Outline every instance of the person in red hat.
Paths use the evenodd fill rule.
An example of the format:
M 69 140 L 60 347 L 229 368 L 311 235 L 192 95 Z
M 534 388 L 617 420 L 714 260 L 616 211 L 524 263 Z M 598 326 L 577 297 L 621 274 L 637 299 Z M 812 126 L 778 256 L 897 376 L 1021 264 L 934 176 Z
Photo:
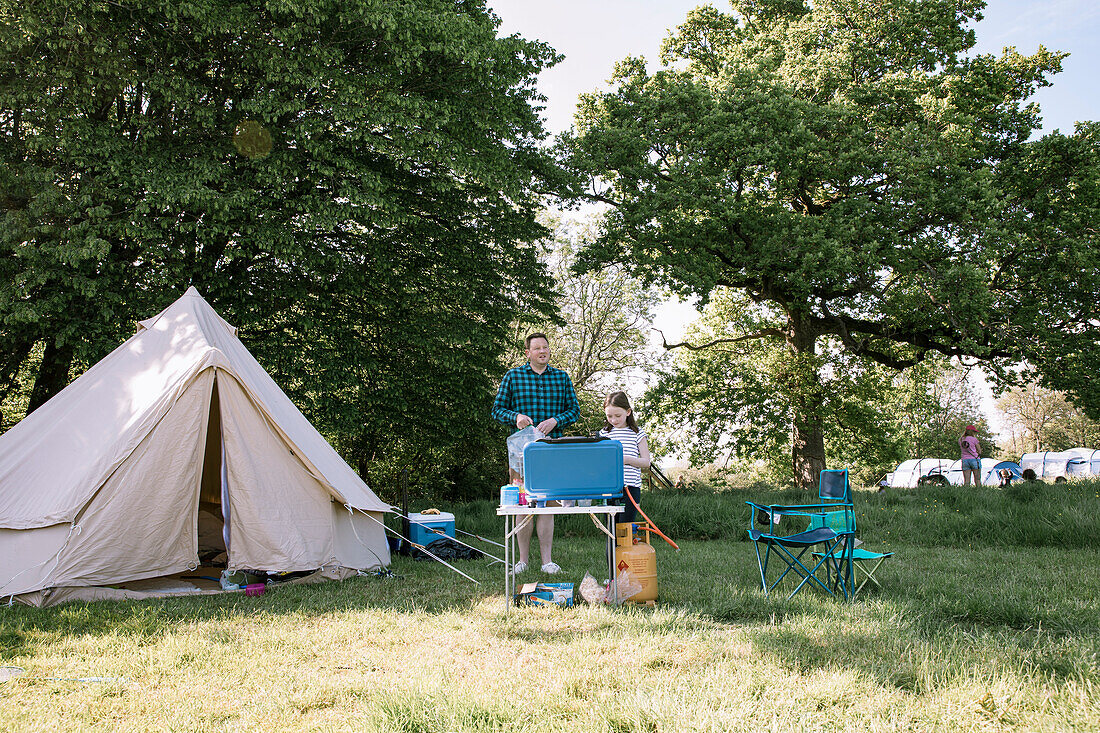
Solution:
M 960 448 L 963 480 L 964 485 L 970 485 L 973 479 L 974 485 L 980 485 L 980 454 L 981 450 L 977 435 L 977 427 L 971 424 L 966 426 L 963 435 L 957 440 Z

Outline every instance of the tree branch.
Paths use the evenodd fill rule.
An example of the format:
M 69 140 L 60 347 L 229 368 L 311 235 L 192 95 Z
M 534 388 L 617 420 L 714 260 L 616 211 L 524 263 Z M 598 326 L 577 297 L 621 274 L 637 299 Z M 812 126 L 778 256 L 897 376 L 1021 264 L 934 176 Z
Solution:
M 732 338 L 725 338 L 715 339 L 707 343 L 699 345 L 694 345 L 687 342 L 682 342 L 674 344 L 669 344 L 663 332 L 659 329 L 652 329 L 661 335 L 663 348 L 668 350 L 683 347 L 693 351 L 700 351 L 714 346 L 719 344 L 734 343 L 770 337 L 785 338 L 786 335 L 783 330 L 776 328 L 767 328 L 754 333 Z

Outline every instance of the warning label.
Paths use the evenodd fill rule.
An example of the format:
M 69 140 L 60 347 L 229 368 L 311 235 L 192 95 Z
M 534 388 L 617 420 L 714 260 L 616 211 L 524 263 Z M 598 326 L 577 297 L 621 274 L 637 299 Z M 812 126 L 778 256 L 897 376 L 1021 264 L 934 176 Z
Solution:
M 629 566 L 625 561 L 620 561 L 617 567 L 620 571 L 626 570 Z

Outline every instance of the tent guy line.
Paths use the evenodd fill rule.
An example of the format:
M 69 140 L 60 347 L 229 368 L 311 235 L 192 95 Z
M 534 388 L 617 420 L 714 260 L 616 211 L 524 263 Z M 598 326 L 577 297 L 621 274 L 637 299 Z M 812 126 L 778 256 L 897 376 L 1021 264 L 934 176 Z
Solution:
M 444 532 L 423 522 L 418 521 L 405 514 L 397 507 L 393 506 L 390 510 L 399 517 L 419 526 L 423 528 L 430 533 L 445 537 L 463 546 L 481 553 L 491 558 L 496 562 L 503 563 L 503 559 L 490 554 L 463 541 L 448 535 Z M 478 535 L 466 532 L 462 533 L 480 540 L 504 547 L 504 545 L 481 537 Z M 462 532 L 456 528 L 455 532 Z M 411 540 L 407 540 L 412 544 Z
M 366 515 L 371 519 L 381 525 L 385 531 L 390 532 L 399 537 L 407 541 L 418 549 L 445 566 L 476 584 L 480 586 L 480 582 L 460 570 L 456 568 L 437 556 L 425 547 L 401 536 L 399 532 L 387 526 L 380 520 L 370 515 Z

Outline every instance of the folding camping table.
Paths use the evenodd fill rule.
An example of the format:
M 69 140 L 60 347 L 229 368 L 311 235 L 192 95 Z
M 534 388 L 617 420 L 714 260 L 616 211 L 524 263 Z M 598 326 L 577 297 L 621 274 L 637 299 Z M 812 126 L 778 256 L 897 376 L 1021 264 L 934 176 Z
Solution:
M 613 580 L 616 576 L 615 516 L 625 508 L 621 506 L 551 506 L 532 508 L 524 506 L 498 506 L 497 514 L 504 517 L 505 556 L 504 561 L 506 614 L 514 601 L 515 589 L 515 575 L 512 568 L 518 556 L 517 534 L 519 529 L 539 515 L 588 514 L 607 538 L 608 578 Z M 617 605 L 617 588 L 613 600 Z M 597 515 L 603 515 L 603 521 L 597 519 Z

